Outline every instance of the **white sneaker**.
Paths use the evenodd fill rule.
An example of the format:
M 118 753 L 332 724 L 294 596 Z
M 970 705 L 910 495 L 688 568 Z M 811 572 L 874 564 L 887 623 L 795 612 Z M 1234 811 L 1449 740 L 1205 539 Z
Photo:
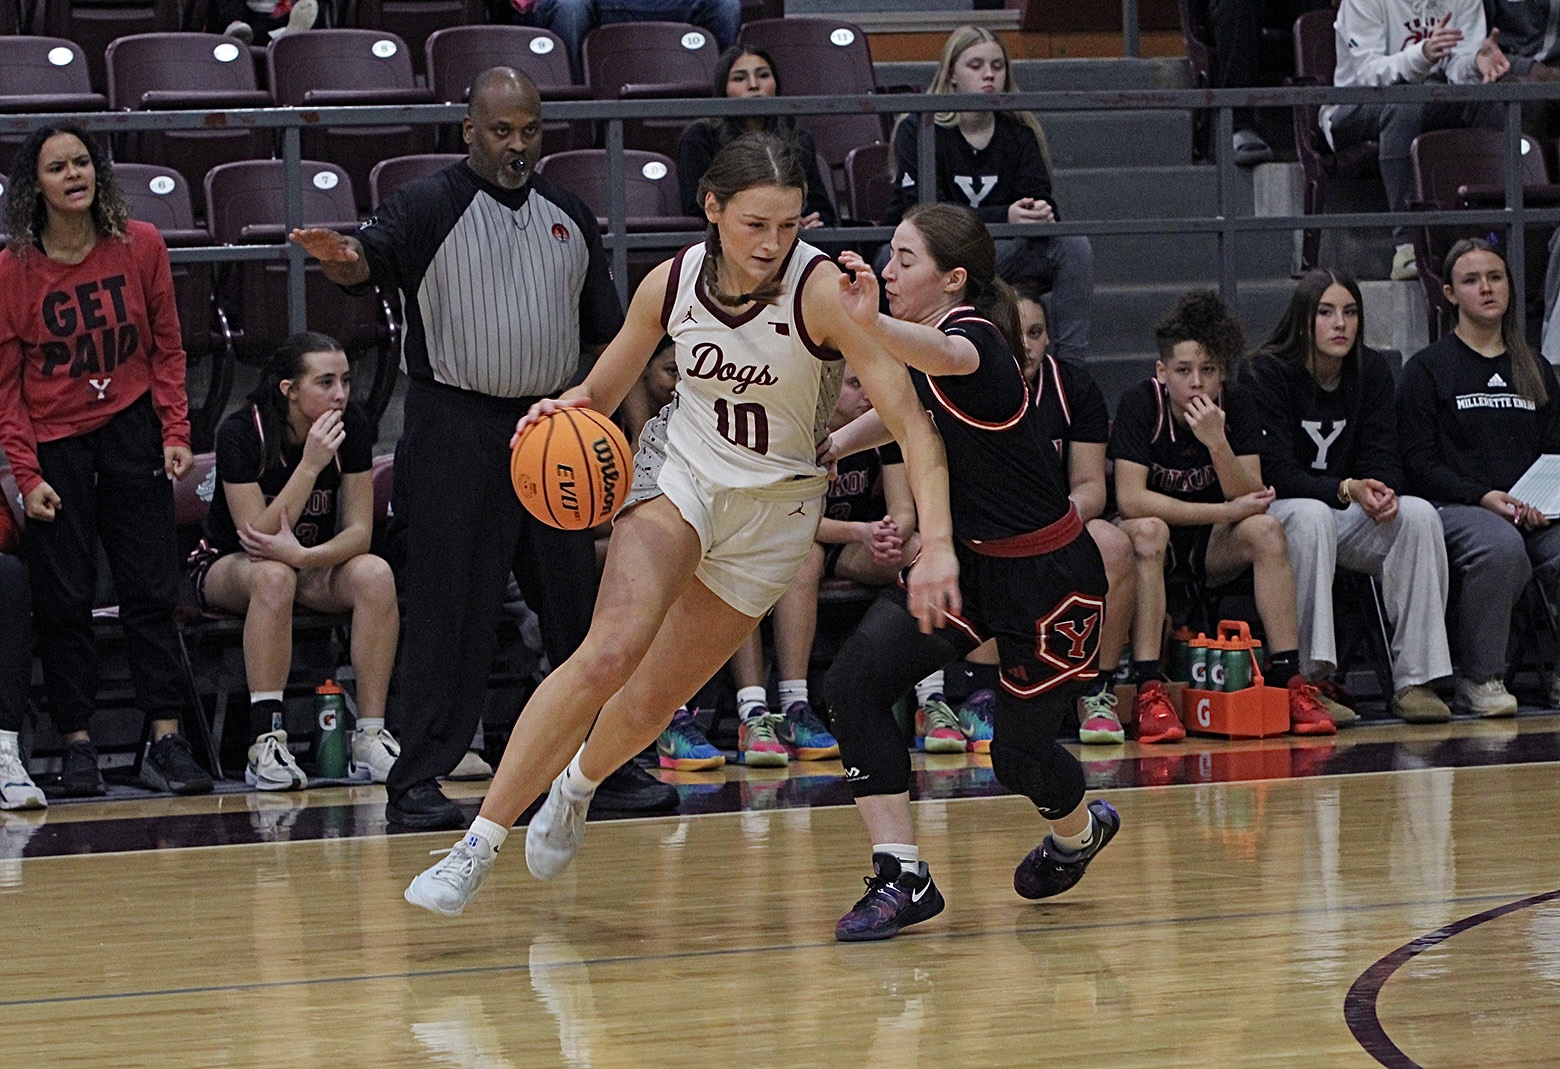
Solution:
M 283 729 L 260 735 L 248 751 L 248 762 L 245 772 L 245 782 L 261 791 L 283 791 L 298 790 L 307 787 L 307 778 L 287 748 L 287 736 Z
M 1477 683 L 1459 676 L 1455 681 L 1454 709 L 1488 718 L 1515 716 L 1518 708 L 1517 699 L 1507 691 L 1501 679 L 1497 677 Z
M 417 876 L 403 894 L 407 902 L 445 916 L 458 916 L 477 892 L 493 865 L 497 854 L 482 837 L 469 833 L 449 850 L 443 859 Z
M 48 807 L 45 795 L 32 781 L 18 751 L 7 744 L 0 747 L 0 810 L 39 809 Z
M 582 845 L 590 797 L 576 802 L 566 797 L 562 791 L 563 773 L 554 780 L 544 804 L 528 825 L 525 842 L 527 867 L 535 878 L 546 880 L 555 876 L 568 866 Z
M 400 754 L 400 745 L 387 729 L 365 730 L 358 728 L 353 733 L 348 773 L 348 779 L 384 784 L 391 768 Z
M 292 8 L 286 25 L 270 31 L 269 36 L 273 41 L 285 35 L 311 29 L 318 18 L 318 0 L 297 0 Z
M 232 20 L 222 33 L 226 36 L 232 37 L 247 45 L 253 45 L 254 30 L 248 23 L 242 20 Z
M 493 775 L 493 768 L 476 750 L 468 750 L 454 769 L 449 772 L 444 778 L 452 781 L 465 781 L 491 779 Z
M 1390 279 L 1394 281 L 1409 281 L 1418 279 L 1418 270 L 1414 246 L 1409 242 L 1396 247 L 1390 271 Z

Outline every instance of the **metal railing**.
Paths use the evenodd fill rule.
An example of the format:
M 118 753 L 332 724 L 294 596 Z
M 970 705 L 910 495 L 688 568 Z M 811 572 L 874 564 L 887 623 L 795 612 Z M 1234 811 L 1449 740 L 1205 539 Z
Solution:
M 1291 87 L 1266 89 L 1054 91 L 988 95 L 904 95 L 565 102 L 543 104 L 547 120 L 583 120 L 605 124 L 610 196 L 604 242 L 611 255 L 620 296 L 626 300 L 628 251 L 678 248 L 689 242 L 688 232 L 626 233 L 623 144 L 625 123 L 639 119 L 682 117 L 857 114 L 918 116 L 920 173 L 935 173 L 933 111 L 1054 111 L 1215 110 L 1212 142 L 1217 183 L 1213 215 L 1164 218 L 1075 219 L 1057 223 L 991 225 L 994 238 L 1033 235 L 1042 226 L 1045 236 L 1127 234 L 1215 234 L 1217 252 L 1208 272 L 1227 301 L 1238 291 L 1237 242 L 1240 235 L 1263 231 L 1454 224 L 1509 228 L 1511 248 L 1521 248 L 1527 226 L 1560 223 L 1560 208 L 1526 208 L 1519 159 L 1522 102 L 1560 100 L 1560 85 L 1517 82 L 1483 86 L 1419 85 L 1378 88 Z M 1502 102 L 1507 155 L 1504 207 L 1416 212 L 1410 217 L 1391 212 L 1258 216 L 1235 213 L 1238 172 L 1231 154 L 1234 109 L 1245 107 L 1291 108 L 1298 105 L 1463 102 Z M 461 104 L 369 107 L 252 109 L 210 112 L 117 112 L 71 116 L 84 127 L 108 135 L 140 131 L 225 128 L 279 131 L 288 189 L 287 226 L 303 224 L 299 137 L 303 129 L 352 126 L 454 124 L 466 113 Z M 290 329 L 304 329 L 304 251 L 289 244 L 278 246 L 209 246 L 169 250 L 174 262 L 224 262 L 288 259 L 290 267 Z M 892 236 L 890 227 L 842 227 L 807 231 L 809 241 L 878 243 Z M 0 115 L 0 136 L 21 134 L 60 116 Z M 1523 300 L 1526 283 L 1521 256 L 1512 256 L 1509 264 L 1514 300 Z M 935 197 L 935 183 L 921 182 L 919 194 L 924 201 Z

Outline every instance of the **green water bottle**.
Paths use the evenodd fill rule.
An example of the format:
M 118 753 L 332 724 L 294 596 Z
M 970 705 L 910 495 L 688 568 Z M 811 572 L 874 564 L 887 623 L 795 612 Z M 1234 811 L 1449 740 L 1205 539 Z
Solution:
M 347 775 L 347 742 L 345 726 L 345 702 L 343 690 L 331 679 L 316 688 L 315 701 L 316 729 L 314 746 L 316 758 L 316 775 L 324 779 L 341 779 Z

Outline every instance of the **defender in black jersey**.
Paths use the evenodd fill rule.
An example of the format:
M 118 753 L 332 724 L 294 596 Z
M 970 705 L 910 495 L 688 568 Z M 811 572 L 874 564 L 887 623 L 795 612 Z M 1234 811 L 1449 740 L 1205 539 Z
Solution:
M 866 893 L 835 927 L 838 940 L 880 940 L 940 912 L 944 904 L 914 841 L 908 790 L 910 764 L 891 706 L 915 681 L 994 636 L 1003 666 L 991 748 L 993 771 L 1005 786 L 1032 799 L 1053 830 L 1016 868 L 1013 886 L 1025 898 L 1048 897 L 1070 888 L 1120 825 L 1114 809 L 1101 800 L 1085 806 L 1083 769 L 1056 736 L 1079 682 L 1094 678 L 1106 579 L 1099 553 L 1068 495 L 1067 481 L 1054 447 L 1046 437 L 1015 354 L 1020 349 L 1013 295 L 994 274 L 995 249 L 979 218 L 965 208 L 939 204 L 916 206 L 897 229 L 884 281 L 892 318 L 877 313 L 875 285 L 865 284 L 851 313 L 879 342 L 913 368 L 912 381 L 943 437 L 949 461 L 950 504 L 964 606 L 932 635 L 918 633 L 902 589 L 880 597 L 838 657 L 825 683 L 849 783 L 873 842 L 873 874 Z M 841 455 L 883 439 L 870 413 L 833 437 L 833 448 Z M 841 260 L 862 284 L 875 282 L 865 261 L 848 253 Z

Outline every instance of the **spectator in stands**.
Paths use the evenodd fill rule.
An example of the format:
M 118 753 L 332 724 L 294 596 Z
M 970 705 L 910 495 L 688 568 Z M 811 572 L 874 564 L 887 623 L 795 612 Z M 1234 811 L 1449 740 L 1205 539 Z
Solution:
M 521 21 L 550 30 L 563 40 L 568 54 L 572 74 L 576 82 L 584 82 L 581 49 L 584 39 L 594 27 L 611 23 L 645 21 L 669 21 L 691 23 L 708 31 L 722 50 L 735 44 L 742 20 L 741 0 L 510 0 L 513 11 Z
M 1038 228 L 1061 219 L 1052 191 L 1046 136 L 1032 112 L 969 111 L 936 114 L 936 200 L 969 206 L 987 223 L 1035 224 Z M 1052 337 L 1058 357 L 1081 360 L 1089 347 L 1089 314 L 1094 282 L 1092 247 L 1085 236 L 1054 237 L 1039 235 L 998 241 L 998 272 L 1011 285 L 1035 281 L 1052 292 Z M 1017 92 L 1006 47 L 987 29 L 965 25 L 948 37 L 929 94 Z M 919 165 L 917 121 L 908 114 L 898 122 L 893 135 L 895 192 L 886 223 L 895 226 L 918 197 Z M 887 260 L 886 245 L 878 266 Z
M 214 31 L 221 27 L 221 32 L 249 44 L 264 45 L 289 33 L 294 33 L 313 28 L 318 16 L 318 0 L 214 0 L 208 12 L 208 28 Z
M 645 424 L 655 417 L 673 398 L 678 378 L 675 344 L 668 335 L 661 343 L 640 377 L 615 413 L 615 419 L 623 430 L 631 448 L 637 452 L 641 432 Z
M 893 583 L 918 550 L 915 507 L 902 455 L 896 442 L 838 459 L 830 478 L 821 521 L 807 560 L 771 612 L 777 662 L 779 713 L 769 713 L 760 633 L 757 628 L 731 661 L 737 685 L 738 716 L 744 725 L 738 757 L 743 764 L 782 767 L 793 756 L 804 761 L 838 757 L 838 743 L 814 711 L 808 684 L 808 669 L 816 629 L 819 588 L 824 578 L 838 577 L 878 589 Z M 831 434 L 873 407 L 856 374 L 847 368 L 838 402 L 827 427 Z
M 44 794 L 31 779 L 21 754 L 19 738 L 26 710 L 28 689 L 31 681 L 32 646 L 27 572 L 25 564 L 15 553 L 19 547 L 20 533 L 9 501 L 0 501 L 0 810 L 43 808 L 47 803 Z
M 137 707 L 151 720 L 152 736 L 139 775 L 150 789 L 185 794 L 210 792 L 213 780 L 196 762 L 178 723 L 188 706 L 174 614 L 182 580 L 175 547 L 173 482 L 191 469 L 185 364 L 167 249 L 155 226 L 131 219 L 106 154 L 84 130 L 58 123 L 33 131 L 18 149 L 6 208 L 10 245 L 0 255 L 0 440 L 22 492 L 27 520 L 22 546 L 29 565 L 34 617 L 51 717 L 66 746 L 60 793 L 81 797 L 105 792 L 88 726 L 98 686 L 98 651 L 91 631 L 99 545 L 107 556 L 117 593 Z
M 1560 389 L 1553 367 L 1533 355 L 1523 335 L 1522 316 L 1512 300 L 1506 263 L 1498 249 L 1480 238 L 1455 242 L 1445 260 L 1445 294 L 1458 313 L 1455 329 L 1415 355 L 1401 371 L 1397 401 L 1398 430 L 1408 490 L 1429 499 L 1439 510 L 1450 566 L 1459 582 L 1454 644 L 1457 673 L 1454 708 L 1488 717 L 1514 715 L 1518 701 L 1504 687 L 1511 613 L 1530 578 L 1538 578 L 1553 590 L 1560 563 L 1560 531 L 1538 507 L 1509 493 L 1515 482 L 1541 454 L 1560 453 Z M 1550 684 L 1549 705 L 1560 707 L 1559 678 Z
M 399 632 L 395 582 L 387 562 L 369 552 L 373 523 L 372 426 L 360 407 L 349 405 L 351 369 L 339 342 L 322 334 L 303 332 L 288 337 L 270 358 L 245 407 L 227 416 L 216 435 L 216 471 L 220 487 L 205 521 L 205 537 L 192 559 L 196 591 L 205 607 L 245 616 L 244 654 L 256 743 L 249 748 L 246 782 L 262 790 L 295 790 L 307 786 L 307 778 L 289 753 L 283 722 L 283 693 L 292 658 L 291 624 L 294 605 L 329 613 L 352 612 L 351 657 L 355 677 L 358 718 L 350 749 L 352 778 L 384 783 L 400 748 L 384 726 L 385 707 Z
M 1280 522 L 1267 512 L 1276 495 L 1263 481 L 1260 454 L 1261 429 L 1248 395 L 1227 382 L 1245 347 L 1240 326 L 1215 293 L 1195 292 L 1184 295 L 1155 333 L 1159 354 L 1155 376 L 1133 387 L 1121 398 L 1109 445 L 1123 529 L 1132 541 L 1138 566 L 1136 617 L 1132 632 L 1134 678 L 1138 688 L 1134 711 L 1138 741 L 1147 744 L 1180 740 L 1186 733 L 1166 694 L 1161 673 L 1166 573 L 1186 575 L 1209 587 L 1224 584 L 1252 569 L 1257 607 L 1271 652 L 1267 675 L 1279 685 L 1287 683 L 1291 731 L 1297 734 L 1334 734 L 1336 724 L 1300 671 L 1294 578 Z
M 837 218 L 829 194 L 830 186 L 818 169 L 816 148 L 810 133 L 798 127 L 790 115 L 746 118 L 708 118 L 692 122 L 684 131 L 679 145 L 677 167 L 683 214 L 702 218 L 704 212 L 697 195 L 699 183 L 718 150 L 745 132 L 764 131 L 794 139 L 798 143 L 808 181 L 802 228 L 837 225 Z M 767 52 L 739 44 L 723 51 L 717 63 L 713 81 L 714 96 L 730 98 L 774 97 L 782 94 L 775 66 Z
M 1329 0 L 1205 0 L 1207 22 L 1213 54 L 1212 75 L 1214 88 L 1240 88 L 1261 85 L 1259 68 L 1261 31 L 1265 25 L 1280 23 L 1291 27 L 1300 14 L 1333 6 Z M 1257 128 L 1255 109 L 1241 108 L 1234 111 L 1233 160 L 1239 166 L 1252 166 L 1273 160 L 1273 151 Z
M 539 396 L 555 394 L 577 380 L 581 365 L 612 337 L 623 318 L 593 212 L 583 202 L 535 173 L 541 142 L 541 103 L 533 82 L 513 68 L 495 67 L 474 78 L 463 131 L 469 158 L 395 192 L 354 237 L 322 229 L 295 231 L 291 238 L 320 260 L 326 277 L 346 287 L 393 286 L 403 291 L 407 323 L 402 355 L 409 381 L 395 473 L 397 511 L 406 524 L 406 564 L 401 583 L 407 601 L 402 677 L 391 719 L 403 750 L 387 783 L 387 819 L 423 830 L 460 827 L 466 817 L 436 786 L 466 755 L 481 715 L 507 577 L 513 572 L 530 607 L 538 613 L 550 663 L 562 665 L 589 629 L 596 588 L 594 540 L 590 532 L 565 532 L 543 525 L 521 507 L 510 486 L 508 444 L 516 422 Z M 676 790 L 630 762 L 608 779 L 596 798 L 612 808 L 664 809 L 676 806 Z M 515 263 L 543 264 L 543 269 L 515 271 Z
M 1099 387 L 1082 363 L 1061 361 L 1048 352 L 1048 319 L 1044 301 L 1036 290 L 1020 286 L 1016 289 L 1024 352 L 1024 372 L 1047 439 L 1057 447 L 1068 473 L 1069 494 L 1101 553 L 1110 585 L 1100 635 L 1100 674 L 1081 696 L 1080 741 L 1089 745 L 1124 742 L 1124 731 L 1115 710 L 1114 675 L 1131 630 L 1135 600 L 1136 575 L 1130 539 L 1104 516 L 1107 502 L 1106 455 L 1110 427 L 1108 410 Z M 965 712 L 989 690 L 994 701 L 994 676 L 985 674 L 986 655 L 995 653 L 994 647 L 983 647 L 968 658 L 974 668 L 977 688 L 960 712 L 960 725 L 969 739 L 967 725 L 980 719 Z
M 1357 282 L 1342 271 L 1313 270 L 1299 281 L 1285 315 L 1243 372 L 1242 385 L 1250 391 L 1262 426 L 1261 468 L 1277 494 L 1267 512 L 1282 523 L 1295 573 L 1302 673 L 1314 682 L 1331 674 L 1337 665 L 1332 596 L 1336 565 L 1378 579 L 1392 628 L 1394 684 L 1391 711 L 1410 723 L 1446 721 L 1451 712 L 1427 683 L 1452 674 L 1445 625 L 1448 574 L 1445 545 L 1436 511 L 1424 498 L 1398 495 L 1404 483 L 1393 410 L 1393 376 L 1385 357 L 1364 344 L 1364 308 Z M 1333 710 L 1335 721 L 1346 724 L 1353 711 L 1342 705 Z
M 1445 82 L 1468 84 L 1489 83 L 1511 69 L 1495 38 L 1487 35 L 1482 0 L 1342 0 L 1335 24 L 1337 61 L 1333 83 L 1339 87 L 1374 86 L 1410 83 Z M 1410 146 L 1421 131 L 1453 127 L 1500 127 L 1503 109 L 1493 103 L 1430 103 L 1426 104 L 1355 104 L 1323 106 L 1318 122 L 1335 151 L 1369 140 L 1379 140 L 1381 173 L 1391 211 L 1406 211 L 1414 191 Z M 1389 275 L 1394 280 L 1417 278 L 1413 247 L 1407 225 L 1394 229 L 1397 244 Z
M 1555 30 L 1560 24 L 1560 0 L 1502 0 L 1488 7 L 1492 34 L 1498 33 L 1500 46 L 1510 65 L 1510 75 L 1523 80 L 1544 81 L 1560 81 L 1560 34 Z

